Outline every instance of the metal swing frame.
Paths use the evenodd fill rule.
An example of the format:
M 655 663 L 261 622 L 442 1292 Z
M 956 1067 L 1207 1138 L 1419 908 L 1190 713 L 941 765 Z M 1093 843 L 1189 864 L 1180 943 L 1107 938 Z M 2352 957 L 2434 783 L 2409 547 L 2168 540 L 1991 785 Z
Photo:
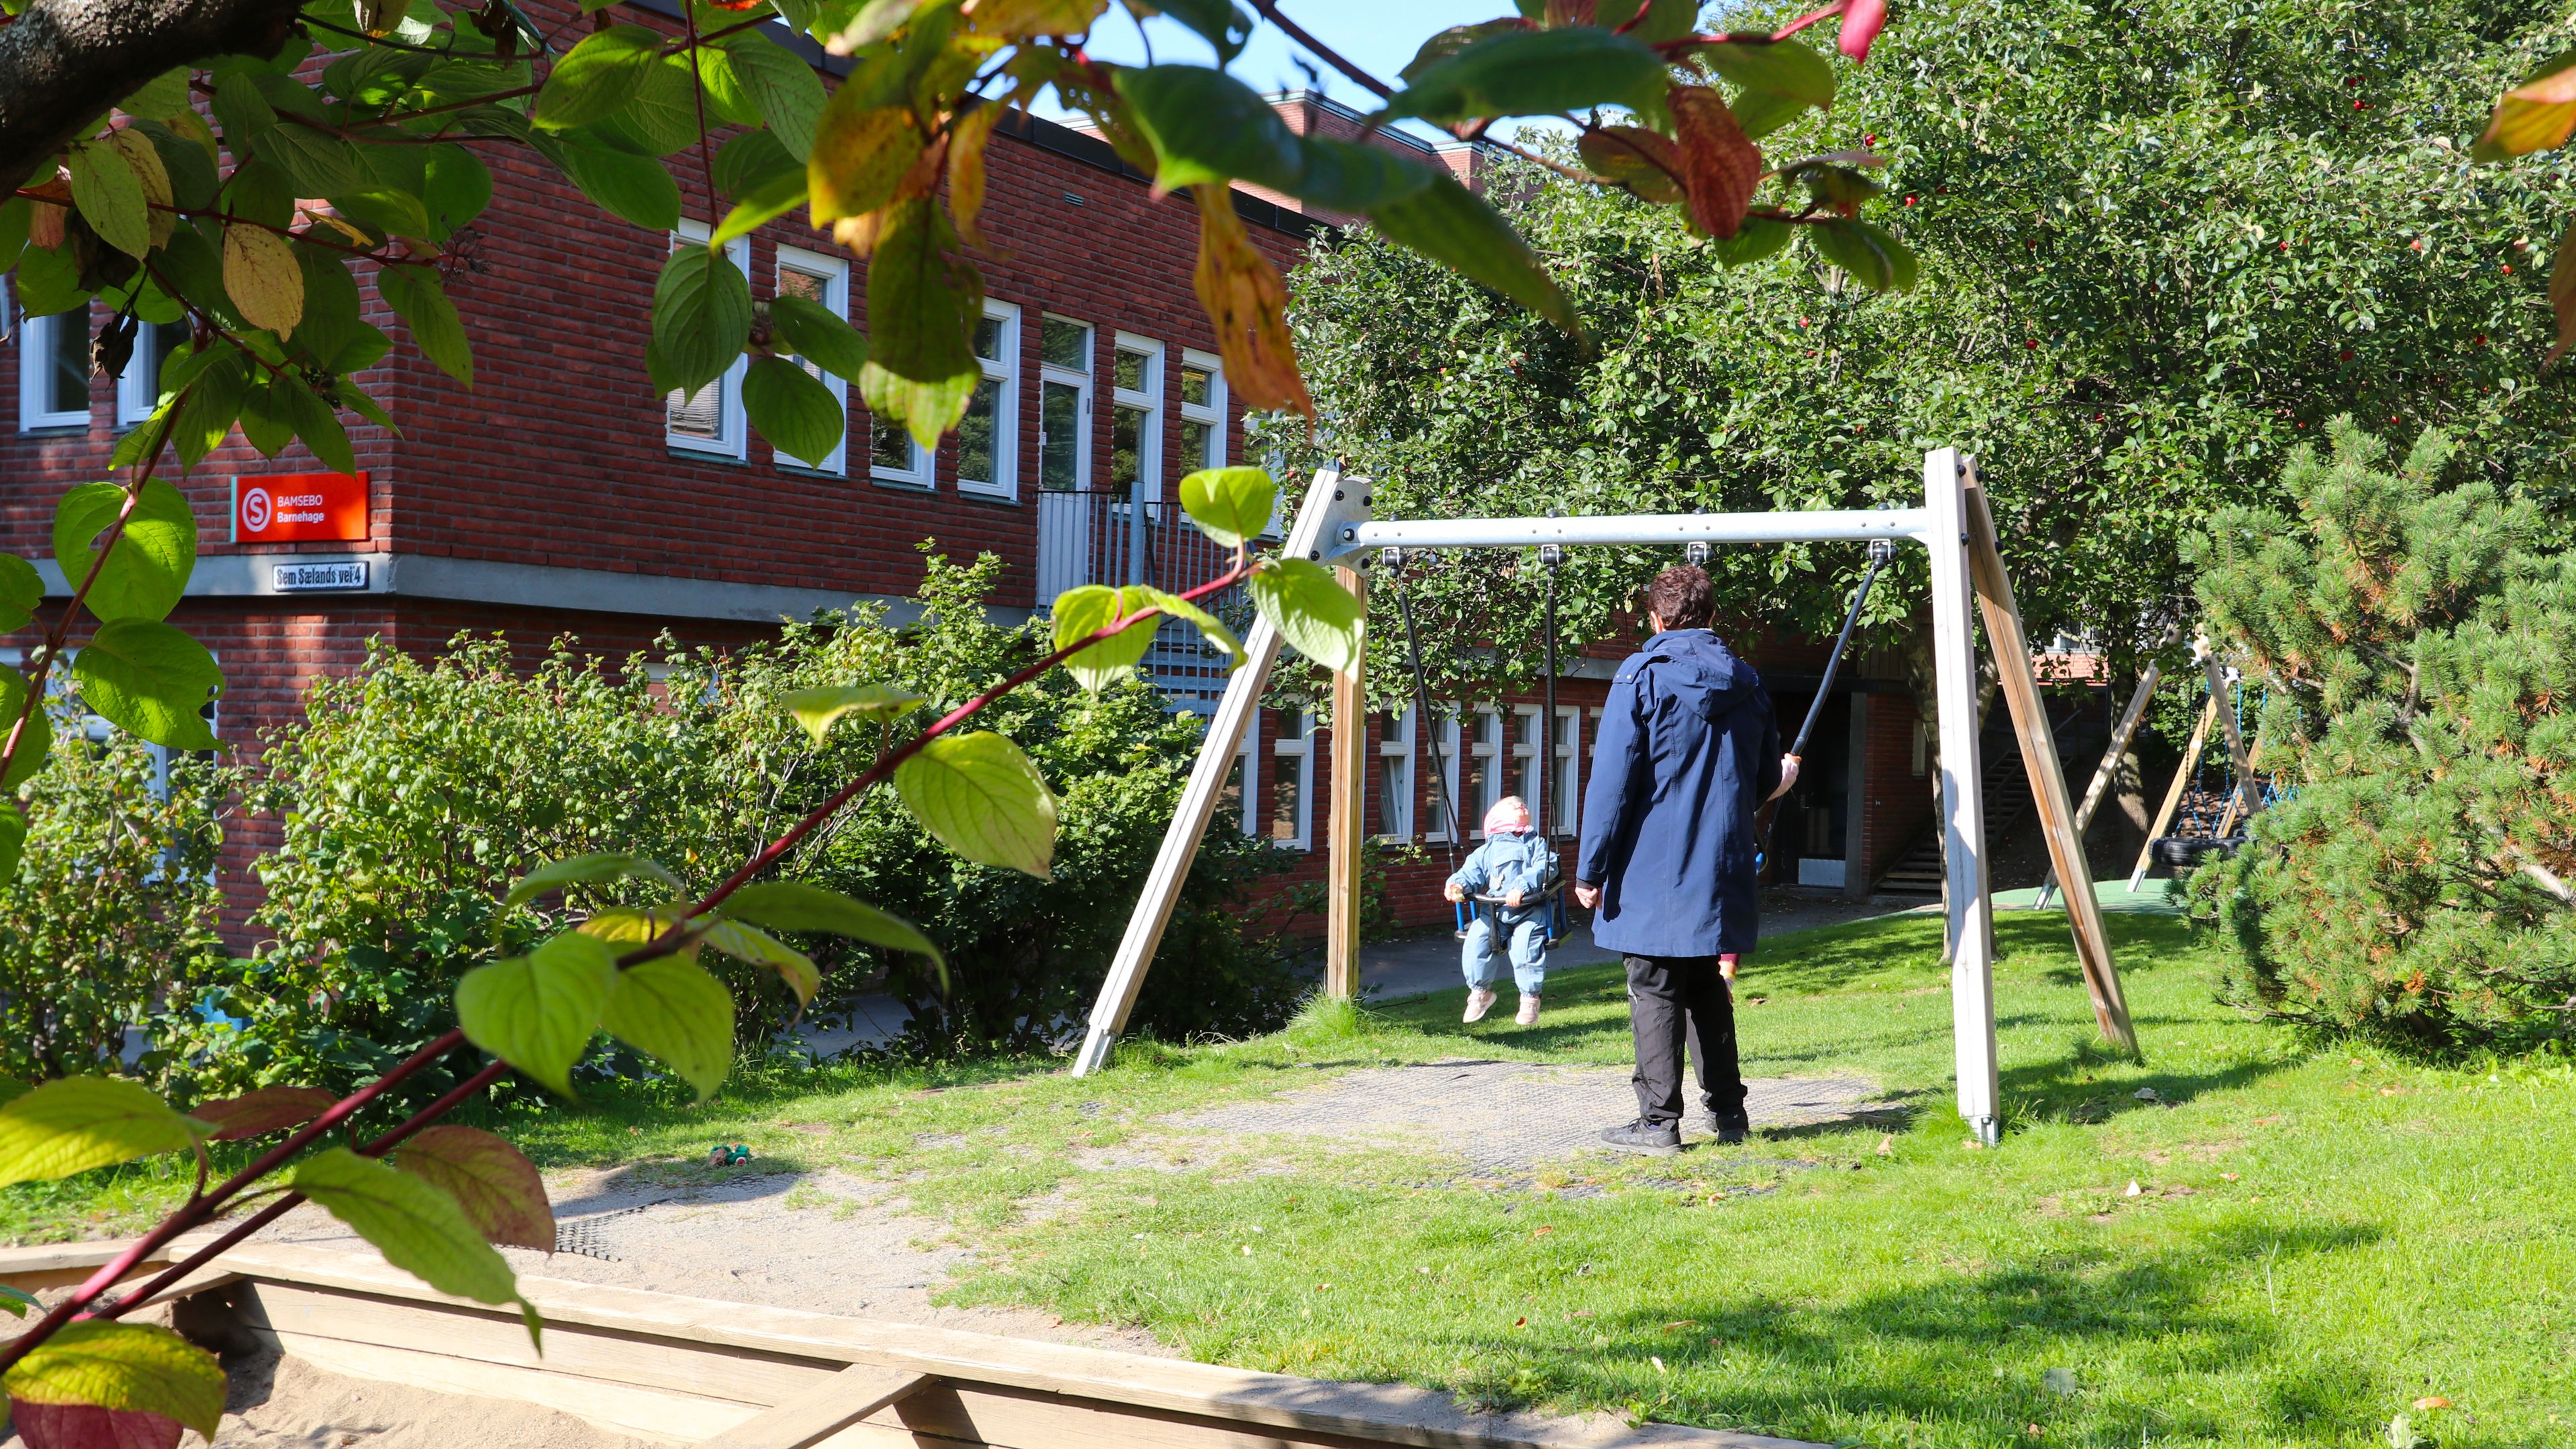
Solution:
M 1939 784 L 1946 879 L 1946 939 L 1950 957 L 1958 1111 L 1982 1141 L 2000 1141 L 2000 1112 L 1992 979 L 1994 953 L 1979 764 L 1974 609 L 1983 614 L 2060 879 L 2089 885 L 2065 897 L 2083 971 L 2102 1035 L 2132 1053 L 2136 1043 L 2099 915 L 2023 633 L 1972 459 L 1943 448 L 1926 455 L 1922 507 L 1727 514 L 1379 521 L 1368 482 L 1319 469 L 1287 536 L 1282 556 L 1332 564 L 1343 586 L 1365 601 L 1364 566 L 1386 549 L 1559 548 L 1581 545 L 1738 545 L 1885 540 L 1924 547 L 1930 567 L 1939 739 Z M 1249 659 L 1230 679 L 1094 1009 L 1072 1071 L 1080 1077 L 1102 1070 L 1127 1019 L 1281 648 L 1277 629 L 1263 619 L 1244 640 Z M 1365 708 L 1361 668 L 1334 675 L 1326 976 L 1327 994 L 1348 999 L 1358 991 L 1358 904 L 1364 805 L 1362 760 Z M 1551 733 L 1541 748 L 1542 769 L 1555 744 Z

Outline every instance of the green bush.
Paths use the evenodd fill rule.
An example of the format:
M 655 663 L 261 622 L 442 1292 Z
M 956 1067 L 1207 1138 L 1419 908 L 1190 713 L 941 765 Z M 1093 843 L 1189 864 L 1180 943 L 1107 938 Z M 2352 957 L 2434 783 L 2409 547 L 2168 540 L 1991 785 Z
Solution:
M 257 806 L 280 817 L 283 840 L 258 866 L 269 897 L 252 919 L 268 934 L 224 1000 L 243 1028 L 206 1027 L 187 1043 L 204 1091 L 281 1080 L 350 1084 L 378 1072 L 453 1021 L 452 984 L 471 965 L 530 945 L 596 903 L 652 904 L 635 884 L 516 912 L 495 926 L 495 901 L 514 879 L 546 861 L 599 850 L 648 854 L 704 889 L 869 765 L 879 735 L 843 724 L 819 750 L 783 707 L 790 690 L 825 684 L 880 681 L 929 696 L 917 728 L 1042 653 L 1043 626 L 996 627 L 982 610 L 1000 564 L 953 565 L 931 557 L 915 626 L 872 604 L 747 648 L 602 662 L 566 641 L 524 673 L 499 640 L 461 638 L 427 661 L 378 645 L 354 676 L 315 685 L 304 722 L 275 737 Z M 826 1019 L 860 993 L 889 990 L 914 1011 L 906 1048 L 923 1053 L 1051 1045 L 1078 1022 L 1100 980 L 1195 753 L 1200 727 L 1136 682 L 1086 696 L 1060 670 L 997 705 L 988 723 L 1022 744 L 1063 799 L 1051 878 L 969 864 L 938 846 L 882 791 L 834 819 L 771 872 L 843 890 L 912 918 L 950 953 L 946 991 L 925 962 L 821 935 L 801 942 L 825 972 L 813 1014 Z M 1191 877 L 1130 1029 L 1175 1035 L 1264 1029 L 1282 1019 L 1297 994 L 1282 950 L 1249 934 L 1233 910 L 1270 851 L 1220 831 Z M 755 1051 L 794 1021 L 796 1004 L 770 972 L 739 968 L 704 953 L 736 991 L 738 1044 Z M 463 1053 L 432 1091 L 477 1065 Z
M 2519 1051 L 2566 1039 L 2576 991 L 2576 671 L 2576 581 L 2568 557 L 2545 543 L 2541 510 L 2482 481 L 2439 487 L 2453 445 L 2428 431 L 2397 470 L 2383 470 L 2384 446 L 2345 418 L 2330 423 L 2331 458 L 2302 449 L 2282 475 L 2300 516 L 2244 508 L 2221 513 L 2193 555 L 2211 636 L 2263 696 L 2254 763 L 2290 789 L 2289 797 L 2256 818 L 2245 850 L 2194 875 L 2191 896 L 2231 941 L 2230 992 L 2240 1001 L 2285 1018 L 2437 1053 L 2475 1047 Z
M 15 877 L 0 886 L 0 1077 L 29 1081 L 115 1069 L 128 1026 L 147 1025 L 157 1012 L 186 1012 L 197 984 L 210 978 L 223 958 L 215 929 L 221 897 L 211 874 L 222 841 L 221 820 L 239 775 L 228 767 L 180 756 L 167 762 L 151 747 L 120 732 L 97 744 L 83 741 L 80 721 L 58 711 L 52 762 L 17 793 L 30 822 L 25 852 Z

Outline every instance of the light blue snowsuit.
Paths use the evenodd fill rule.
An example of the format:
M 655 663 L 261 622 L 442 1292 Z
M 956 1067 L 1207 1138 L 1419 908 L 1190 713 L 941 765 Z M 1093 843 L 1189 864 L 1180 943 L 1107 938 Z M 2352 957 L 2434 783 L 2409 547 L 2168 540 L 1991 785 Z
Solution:
M 1513 977 L 1521 993 L 1535 996 L 1543 993 L 1546 970 L 1549 903 L 1544 894 L 1556 871 L 1552 845 L 1532 829 L 1490 833 L 1486 843 L 1473 852 L 1450 879 L 1471 897 L 1481 894 L 1507 896 L 1518 890 L 1525 904 L 1516 910 L 1497 903 L 1478 904 L 1462 943 L 1462 968 L 1468 986 L 1488 990 L 1499 978 L 1495 938 L 1498 932 L 1505 934 Z

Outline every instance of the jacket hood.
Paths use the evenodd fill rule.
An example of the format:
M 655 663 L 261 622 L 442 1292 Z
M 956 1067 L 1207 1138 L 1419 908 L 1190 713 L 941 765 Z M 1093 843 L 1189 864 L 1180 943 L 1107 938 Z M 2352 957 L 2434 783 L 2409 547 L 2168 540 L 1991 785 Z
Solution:
M 1640 651 L 1641 664 L 1662 666 L 1656 669 L 1659 684 L 1668 689 L 1703 691 L 1727 697 L 1760 685 L 1757 672 L 1736 658 L 1721 640 L 1709 629 L 1680 629 L 1656 634 Z

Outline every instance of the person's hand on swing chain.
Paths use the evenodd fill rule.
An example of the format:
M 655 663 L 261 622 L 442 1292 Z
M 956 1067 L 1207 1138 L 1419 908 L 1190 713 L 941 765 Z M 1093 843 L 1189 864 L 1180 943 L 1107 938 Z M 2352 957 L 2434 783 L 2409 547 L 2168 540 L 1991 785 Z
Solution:
M 1504 905 L 1510 909 L 1519 909 L 1524 903 L 1524 894 L 1517 888 L 1506 893 L 1504 899 Z
M 1463 902 L 1466 896 L 1463 888 L 1455 879 L 1445 883 L 1443 889 L 1444 898 L 1451 903 Z
M 1795 784 L 1799 776 L 1800 766 L 1800 757 L 1793 754 L 1784 754 L 1782 758 L 1780 783 L 1769 798 L 1777 799 L 1786 794 Z

